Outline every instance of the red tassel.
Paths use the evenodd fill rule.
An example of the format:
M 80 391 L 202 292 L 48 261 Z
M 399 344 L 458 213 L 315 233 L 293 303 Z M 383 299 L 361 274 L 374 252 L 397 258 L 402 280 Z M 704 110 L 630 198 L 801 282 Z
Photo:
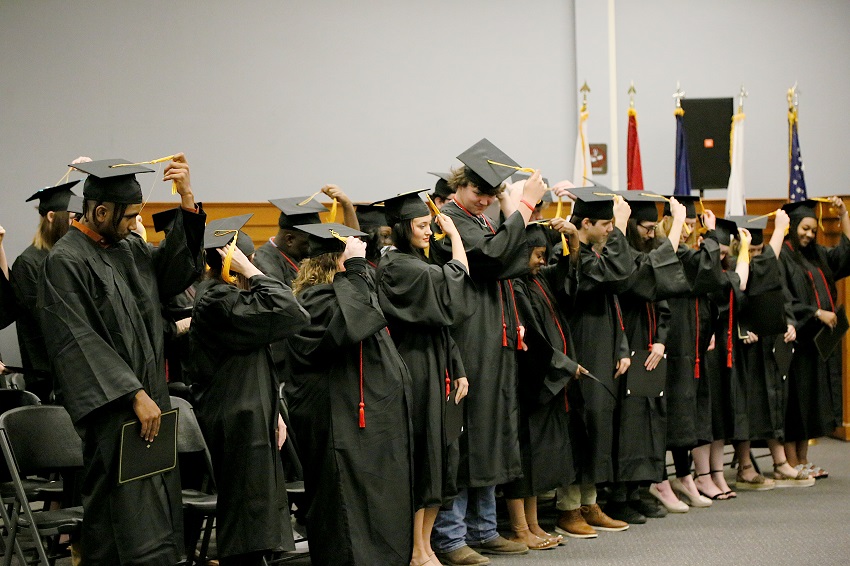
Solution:
M 567 389 L 565 386 L 564 391 L 564 398 L 565 408 L 565 412 L 569 412 L 569 407 L 568 398 Z
M 699 298 L 696 298 L 695 303 L 695 317 L 696 341 L 695 339 L 696 347 L 695 356 L 696 358 L 695 363 L 694 378 L 699 380 L 700 376 L 700 364 L 699 351 L 700 347 L 699 330 L 700 326 L 699 313 Z
M 727 368 L 731 368 L 733 364 L 732 347 L 733 349 L 733 340 L 732 336 L 733 330 L 733 320 L 734 294 L 733 290 L 730 290 L 729 309 L 729 320 L 727 338 Z
M 447 400 L 449 396 L 451 391 L 450 384 L 450 378 L 449 373 L 447 368 L 445 372 L 446 373 L 445 384 L 446 396 Z
M 366 427 L 365 418 L 365 414 L 364 403 L 361 402 L 359 405 L 359 426 L 360 428 L 364 428 Z
M 359 426 L 361 429 L 366 427 L 365 418 L 365 405 L 363 383 L 363 344 L 361 340 L 359 347 L 360 353 L 359 384 L 360 399 L 359 406 Z
M 503 337 L 502 346 L 504 347 L 508 345 L 507 338 L 506 329 L 506 325 L 503 321 Z
M 694 376 L 695 380 L 700 378 L 700 362 L 699 358 L 697 358 L 695 363 Z
M 517 325 L 517 350 L 523 350 L 524 344 L 521 332 L 521 327 Z

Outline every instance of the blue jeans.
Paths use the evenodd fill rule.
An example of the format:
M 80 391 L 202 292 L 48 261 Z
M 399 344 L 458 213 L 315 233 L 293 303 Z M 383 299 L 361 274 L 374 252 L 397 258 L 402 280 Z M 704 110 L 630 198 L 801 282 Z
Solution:
M 499 535 L 496 529 L 497 525 L 495 493 L 495 486 L 491 487 L 468 488 L 460 491 L 449 510 L 440 510 L 435 521 L 432 537 L 432 548 L 437 552 L 444 553 L 451 552 L 467 545 L 474 546 L 496 539 Z

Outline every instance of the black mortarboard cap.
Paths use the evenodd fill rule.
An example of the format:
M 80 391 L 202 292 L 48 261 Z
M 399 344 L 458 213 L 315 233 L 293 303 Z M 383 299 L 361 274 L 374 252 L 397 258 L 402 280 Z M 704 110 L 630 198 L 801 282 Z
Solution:
M 368 230 L 385 226 L 389 226 L 384 207 L 368 204 L 359 204 L 356 208 L 356 215 L 361 229 Z
M 170 230 L 179 208 L 173 208 L 153 214 L 152 219 L 155 232 L 166 232 Z
M 615 193 L 604 187 L 587 187 L 585 188 L 576 188 L 570 189 L 570 192 L 575 195 L 576 200 L 573 206 L 572 215 L 577 217 L 601 220 L 608 220 L 613 218 L 613 206 Z
M 392 226 L 401 221 L 422 217 L 429 215 L 431 212 L 428 206 L 418 194 L 428 189 L 419 189 L 378 201 L 371 204 L 374 205 L 383 203 L 386 217 L 389 226 Z
M 451 177 L 451 173 L 441 172 L 429 172 L 427 173 L 438 177 L 431 197 L 439 197 L 445 200 L 455 192 L 451 188 L 448 183 Z
M 528 247 L 532 248 L 539 247 L 549 247 L 549 242 L 547 232 L 547 228 L 539 224 L 532 223 L 527 226 L 525 233 Z
M 492 161 L 511 166 L 519 167 L 518 163 L 513 160 L 488 140 L 484 138 L 456 157 L 472 171 L 480 177 L 493 189 L 498 188 L 504 180 L 511 176 L 517 170 L 512 167 L 506 167 L 488 162 Z
M 231 243 L 237 231 L 239 235 L 237 239 L 237 246 L 246 256 L 250 256 L 254 251 L 254 246 L 251 238 L 245 233 L 240 230 L 254 214 L 251 213 L 213 220 L 208 223 L 204 232 L 204 249 L 210 250 L 223 247 Z
M 338 238 L 357 237 L 367 236 L 362 232 L 337 223 L 323 223 L 321 224 L 309 224 L 296 226 L 295 229 L 305 232 L 308 236 L 308 252 L 306 257 L 310 258 L 329 253 L 340 252 L 345 249 L 345 242 Z
M 701 202 L 701 197 L 698 195 L 673 195 L 675 199 L 686 207 L 686 218 L 697 218 L 698 214 L 696 208 L 696 203 Z M 669 202 L 665 202 L 663 214 L 665 216 L 672 216 Z
M 138 165 L 115 166 L 133 163 L 124 159 L 109 159 L 103 160 L 68 165 L 89 175 L 84 182 L 83 195 L 85 199 L 120 204 L 137 204 L 142 203 L 143 199 L 141 187 L 135 177 L 135 174 L 153 172 L 150 168 Z
M 304 204 L 300 204 L 310 197 L 307 196 L 301 197 L 294 197 L 269 200 L 269 202 L 278 208 L 281 212 L 278 223 L 280 228 L 287 229 L 291 229 L 298 225 L 309 224 L 313 223 L 317 224 L 321 222 L 319 213 L 328 211 L 326 207 L 315 200 L 310 200 Z
M 730 219 L 721 218 L 717 218 L 716 221 L 715 233 L 719 242 L 724 245 L 729 245 L 731 241 L 732 237 L 737 237 L 738 233 L 738 227 L 737 223 Z
M 781 208 L 788 214 L 791 219 L 814 218 L 818 218 L 818 215 L 815 210 L 818 204 L 815 200 L 805 200 L 802 201 L 784 204 Z
M 658 223 L 658 214 L 657 203 L 664 201 L 653 194 L 655 193 L 648 193 L 644 191 L 626 191 L 622 195 L 629 204 L 631 209 L 631 213 L 630 218 L 634 219 L 638 222 L 649 222 Z
M 746 215 L 741 216 L 731 216 L 727 219 L 736 223 L 738 227 L 746 229 L 750 231 L 752 237 L 751 244 L 754 245 L 759 245 L 763 243 L 763 230 L 767 228 L 768 219 L 766 216 Z
M 77 180 L 52 187 L 43 188 L 24 201 L 29 202 L 38 199 L 39 203 L 38 209 L 42 217 L 51 211 L 56 212 L 68 210 L 68 205 L 70 198 L 74 193 L 70 189 L 80 181 Z
M 72 194 L 69 199 L 67 207 L 68 212 L 72 214 L 82 214 L 83 210 L 84 199 L 82 197 Z

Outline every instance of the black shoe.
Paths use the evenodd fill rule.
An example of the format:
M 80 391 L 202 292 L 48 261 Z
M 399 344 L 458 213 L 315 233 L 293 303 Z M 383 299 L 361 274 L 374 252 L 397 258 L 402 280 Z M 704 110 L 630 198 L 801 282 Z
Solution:
M 648 518 L 664 518 L 668 513 L 667 509 L 658 503 L 656 502 L 639 499 L 628 502 L 628 505 L 640 514 Z
M 636 510 L 627 503 L 611 502 L 605 507 L 604 511 L 606 515 L 613 519 L 625 522 L 629 524 L 643 524 L 647 522 L 647 517 Z

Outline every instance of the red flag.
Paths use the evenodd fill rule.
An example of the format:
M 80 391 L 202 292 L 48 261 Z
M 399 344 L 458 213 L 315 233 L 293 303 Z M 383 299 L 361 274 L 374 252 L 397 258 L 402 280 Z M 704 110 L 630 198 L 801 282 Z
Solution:
M 636 112 L 634 108 L 629 108 L 628 115 L 627 157 L 627 186 L 628 190 L 643 190 L 644 188 L 637 126 Z

